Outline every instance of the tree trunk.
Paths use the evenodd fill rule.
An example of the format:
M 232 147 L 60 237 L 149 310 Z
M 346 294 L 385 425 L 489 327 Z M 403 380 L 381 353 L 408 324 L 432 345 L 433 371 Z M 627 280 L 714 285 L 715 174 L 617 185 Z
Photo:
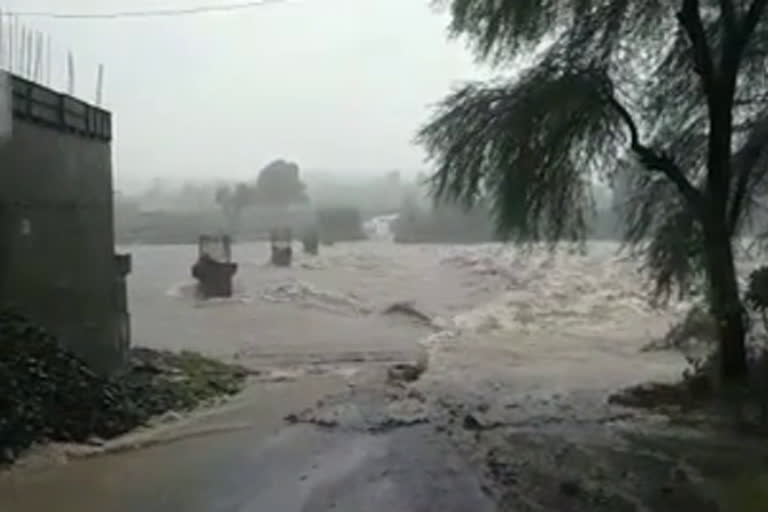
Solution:
M 746 316 L 741 301 L 732 245 L 728 231 L 721 222 L 709 222 L 704 228 L 704 236 L 711 312 L 716 320 L 719 345 L 720 376 L 725 381 L 743 381 L 747 375 L 747 367 L 745 343 L 746 331 Z

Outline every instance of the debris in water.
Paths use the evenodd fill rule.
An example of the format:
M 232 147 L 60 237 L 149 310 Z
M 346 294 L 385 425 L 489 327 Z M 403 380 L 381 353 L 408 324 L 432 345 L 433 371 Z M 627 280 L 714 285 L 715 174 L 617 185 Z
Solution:
M 463 428 L 467 430 L 474 430 L 472 431 L 482 430 L 482 426 L 478 420 L 471 414 L 467 414 L 464 418 L 463 423 Z
M 432 318 L 419 310 L 411 302 L 405 301 L 407 302 L 395 302 L 384 310 L 382 314 L 401 314 L 414 319 L 420 322 L 431 326 L 433 322 Z
M 426 369 L 422 365 L 416 364 L 398 363 L 389 367 L 387 371 L 388 381 L 391 383 L 407 382 L 408 383 L 417 381 Z
M 430 423 L 429 419 L 425 417 L 416 417 L 414 418 L 387 418 L 379 424 L 371 425 L 368 429 L 368 433 L 379 434 L 389 432 L 395 429 L 415 426 Z
M 488 422 L 481 419 L 476 415 L 470 413 L 465 415 L 462 423 L 465 430 L 476 431 L 492 430 L 503 426 L 503 423 L 497 421 L 495 422 Z

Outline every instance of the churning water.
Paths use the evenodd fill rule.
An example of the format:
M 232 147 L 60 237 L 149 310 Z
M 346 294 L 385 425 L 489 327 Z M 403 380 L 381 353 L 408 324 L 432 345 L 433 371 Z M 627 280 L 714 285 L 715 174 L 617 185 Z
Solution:
M 267 243 L 236 244 L 232 256 L 239 265 L 233 299 L 203 302 L 196 299 L 189 269 L 197 253 L 194 246 L 139 246 L 122 248 L 133 253 L 134 270 L 128 282 L 135 344 L 160 348 L 191 349 L 256 364 L 277 360 L 300 363 L 316 358 L 344 360 L 349 354 L 397 353 L 409 357 L 425 345 L 430 352 L 461 352 L 461 359 L 479 364 L 484 350 L 492 362 L 513 354 L 517 365 L 542 360 L 575 361 L 589 352 L 593 358 L 633 356 L 648 341 L 663 334 L 679 315 L 684 305 L 658 311 L 649 306 L 647 285 L 635 261 L 619 254 L 617 243 L 591 242 L 584 252 L 565 246 L 552 253 L 543 247 L 526 250 L 498 244 L 460 246 L 442 245 L 397 245 L 383 239 L 323 247 L 319 256 L 297 254 L 292 268 L 277 268 L 269 265 L 269 248 Z M 406 303 L 433 319 L 430 327 L 404 316 L 383 314 L 392 303 Z
M 590 243 L 585 253 L 567 247 L 551 252 L 542 247 L 526 251 L 498 244 L 466 246 L 436 245 L 396 245 L 384 236 L 369 241 L 322 247 L 318 257 L 297 253 L 292 268 L 271 267 L 267 243 L 236 244 L 232 256 L 239 266 L 232 300 L 199 301 L 189 272 L 197 253 L 195 245 L 121 247 L 133 255 L 134 269 L 128 280 L 134 344 L 158 348 L 196 350 L 257 367 L 279 368 L 300 376 L 301 369 L 321 366 L 343 370 L 360 366 L 365 361 L 403 361 L 429 355 L 429 367 L 420 384 L 451 393 L 453 388 L 481 396 L 488 404 L 516 393 L 606 389 L 648 379 L 669 378 L 679 374 L 683 360 L 678 353 L 641 353 L 639 348 L 665 332 L 680 315 L 684 305 L 659 311 L 648 306 L 646 284 L 635 261 L 618 255 L 616 243 Z M 212 441 L 194 451 L 183 447 L 121 455 L 111 459 L 84 461 L 69 469 L 14 483 L 13 511 L 40 510 L 38 497 L 49 505 L 62 503 L 65 510 L 101 510 L 117 496 L 154 503 L 148 492 L 166 484 L 150 475 L 156 474 L 185 489 L 208 485 L 211 474 L 189 469 L 217 459 L 224 471 L 215 477 L 223 487 L 222 503 L 229 503 L 230 478 L 247 478 L 232 470 L 232 459 L 245 458 L 255 434 L 228 442 Z M 256 393 L 270 403 L 251 415 L 256 423 L 321 392 L 310 384 L 298 384 L 295 390 L 261 388 Z M 88 482 L 93 496 L 81 492 L 82 504 L 69 494 L 78 482 Z M 244 461 L 243 471 L 255 471 L 252 462 Z M 192 476 L 209 480 L 190 484 Z M 54 497 L 45 502 L 42 490 Z

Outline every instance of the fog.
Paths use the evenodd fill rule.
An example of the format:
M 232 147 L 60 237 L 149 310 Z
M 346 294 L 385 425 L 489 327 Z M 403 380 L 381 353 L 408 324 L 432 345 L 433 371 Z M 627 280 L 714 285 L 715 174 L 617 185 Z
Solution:
M 476 66 L 467 48 L 446 36 L 447 17 L 430 6 L 430 0 L 270 0 L 254 8 L 176 16 L 75 19 L 48 16 L 58 14 L 103 14 L 231 5 L 233 0 L 70 0 L 7 0 L 2 6 L 4 13 L 19 13 L 18 22 L 49 35 L 53 52 L 43 81 L 60 91 L 68 88 L 67 53 L 74 56 L 74 94 L 88 101 L 96 101 L 98 67 L 105 66 L 102 104 L 113 112 L 114 131 L 113 152 L 115 187 L 118 196 L 116 216 L 118 240 L 136 242 L 186 242 L 201 232 L 227 230 L 247 239 L 262 237 L 274 207 L 251 201 L 232 212 L 215 199 L 220 187 L 254 186 L 261 170 L 276 159 L 296 164 L 308 201 L 298 207 L 315 213 L 322 208 L 350 208 L 358 211 L 361 219 L 406 212 L 409 223 L 407 240 L 426 240 L 438 233 L 447 240 L 460 241 L 459 233 L 474 231 L 481 241 L 492 237 L 492 225 L 484 208 L 469 215 L 451 206 L 435 212 L 418 177 L 431 172 L 422 149 L 413 144 L 414 133 L 430 114 L 430 107 L 459 82 L 487 77 L 492 71 Z M 605 190 L 596 190 L 601 210 L 609 203 Z M 303 217 L 295 217 L 295 226 L 305 222 Z
M 339 173 L 307 172 L 301 170 L 300 179 L 305 187 L 309 202 L 313 207 L 347 206 L 378 213 L 397 211 L 405 197 L 414 198 L 424 207 L 428 207 L 431 203 L 428 199 L 428 188 L 422 182 L 424 177 L 415 173 L 409 174 L 394 170 L 375 174 L 349 175 Z M 223 186 L 235 186 L 239 183 L 256 183 L 258 176 L 258 171 L 240 181 L 224 179 L 211 179 L 183 180 L 155 178 L 144 187 L 135 191 L 119 191 L 118 196 L 118 203 L 132 202 L 143 211 L 176 211 L 183 212 L 202 211 L 219 208 L 216 202 L 216 190 Z M 284 204 L 270 206 L 278 207 L 287 206 L 288 201 Z
M 154 180 L 139 192 L 117 193 L 115 216 L 117 242 L 124 244 L 161 244 L 190 243 L 201 233 L 227 232 L 240 241 L 264 240 L 272 228 L 279 226 L 288 227 L 299 233 L 320 228 L 327 242 L 358 240 L 362 238 L 379 238 L 382 233 L 399 243 L 483 243 L 499 239 L 487 205 L 481 202 L 471 209 L 442 201 L 435 204 L 425 173 L 392 170 L 384 172 L 353 175 L 336 172 L 306 172 L 295 162 L 278 159 L 243 180 L 215 179 L 183 180 L 170 178 Z M 589 238 L 616 240 L 620 234 L 618 218 L 610 189 L 596 183 L 593 188 L 595 208 L 589 231 Z M 338 220 L 341 224 L 332 226 L 321 218 Z M 389 226 L 384 228 L 376 227 L 381 221 Z M 329 228 L 336 232 L 332 237 L 328 233 Z M 270 169 L 277 172 L 267 177 Z
M 138 192 L 156 178 L 180 181 L 215 178 L 246 180 L 274 158 L 287 158 L 320 175 L 377 175 L 392 169 L 422 169 L 424 153 L 411 143 L 415 131 L 429 113 L 429 107 L 457 82 L 480 77 L 485 72 L 476 67 L 461 42 L 448 42 L 445 30 L 447 18 L 431 9 L 428 0 L 274 0 L 260 7 L 235 11 L 170 17 L 79 20 L 41 17 L 20 17 L 20 22 L 52 37 L 51 85 L 60 90 L 67 86 L 66 53 L 71 49 L 75 62 L 75 95 L 94 101 L 99 63 L 105 65 L 103 104 L 114 112 L 114 156 L 116 188 L 126 192 Z M 184 8 L 233 2 L 220 0 L 5 0 L 1 6 L 5 12 L 102 13 L 130 10 Z

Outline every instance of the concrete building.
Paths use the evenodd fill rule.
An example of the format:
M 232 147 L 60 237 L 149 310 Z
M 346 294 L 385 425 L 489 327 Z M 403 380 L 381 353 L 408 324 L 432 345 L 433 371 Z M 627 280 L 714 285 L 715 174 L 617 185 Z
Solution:
M 130 256 L 115 254 L 114 239 L 111 140 L 111 113 L 5 72 L 0 74 L 0 303 L 9 304 L 46 328 L 66 347 L 76 353 L 98 372 L 108 374 L 119 370 L 125 362 L 130 336 L 125 277 L 130 271 Z

